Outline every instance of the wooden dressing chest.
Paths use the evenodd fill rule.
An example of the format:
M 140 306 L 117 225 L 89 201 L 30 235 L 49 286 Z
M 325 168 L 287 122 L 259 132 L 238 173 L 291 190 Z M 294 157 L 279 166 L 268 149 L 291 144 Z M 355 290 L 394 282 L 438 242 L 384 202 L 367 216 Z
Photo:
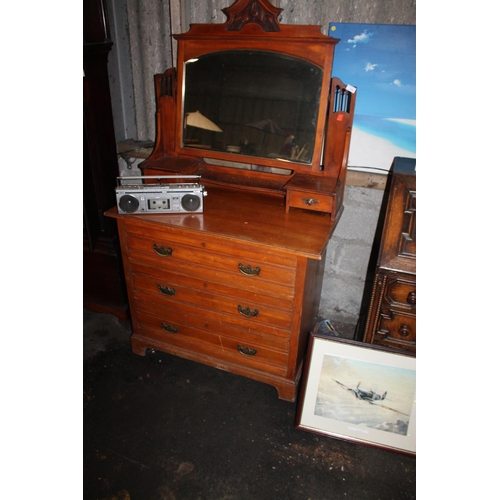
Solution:
M 202 213 L 150 213 L 129 193 L 118 201 L 122 214 L 114 208 L 105 213 L 117 220 L 133 328 L 132 346 L 135 353 L 144 354 L 147 348 L 154 348 L 274 385 L 281 399 L 293 401 L 299 384 L 308 335 L 317 320 L 327 244 L 342 213 L 347 163 L 357 90 L 332 76 L 334 49 L 339 40 L 322 34 L 319 26 L 283 25 L 278 22 L 279 9 L 266 0 L 237 0 L 223 12 L 228 16 L 225 24 L 192 24 L 188 32 L 173 36 L 177 41 L 177 66 L 155 76 L 157 135 L 152 155 L 140 165 L 145 184 L 169 176 L 182 183 L 183 177 L 197 176 L 207 193 Z
M 329 214 L 303 211 L 287 215 L 281 198 L 212 187 L 207 193 L 204 214 L 156 215 L 118 215 L 115 207 L 106 214 L 117 218 L 133 325 L 132 346 L 135 353 L 144 355 L 146 348 L 154 348 L 265 382 L 276 387 L 280 398 L 293 402 L 302 367 L 308 333 L 316 321 L 323 276 L 325 249 L 334 227 Z

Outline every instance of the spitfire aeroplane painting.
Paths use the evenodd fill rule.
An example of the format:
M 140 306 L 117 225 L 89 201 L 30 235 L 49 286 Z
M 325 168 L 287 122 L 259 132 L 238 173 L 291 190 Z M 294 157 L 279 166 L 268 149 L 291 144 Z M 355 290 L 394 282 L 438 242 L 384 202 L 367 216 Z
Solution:
M 356 388 L 350 388 L 346 386 L 337 380 L 335 381 L 345 389 L 352 392 L 355 396 L 357 398 L 370 404 L 376 404 L 381 407 L 388 409 L 409 417 L 409 415 L 400 411 L 390 407 L 382 404 L 377 404 L 381 401 L 384 400 L 387 394 L 386 390 L 382 395 L 378 394 L 372 390 L 368 391 L 360 388 L 361 382 L 359 382 Z
M 416 358 L 409 353 L 393 351 L 385 348 L 352 340 L 337 338 L 314 332 L 310 335 L 307 357 L 307 364 L 302 385 L 295 425 L 300 429 L 350 441 L 389 449 L 410 455 L 416 455 Z
M 415 371 L 394 367 L 389 367 L 363 361 L 333 356 L 325 356 L 319 382 L 315 411 L 316 415 L 389 432 L 406 435 L 415 395 Z

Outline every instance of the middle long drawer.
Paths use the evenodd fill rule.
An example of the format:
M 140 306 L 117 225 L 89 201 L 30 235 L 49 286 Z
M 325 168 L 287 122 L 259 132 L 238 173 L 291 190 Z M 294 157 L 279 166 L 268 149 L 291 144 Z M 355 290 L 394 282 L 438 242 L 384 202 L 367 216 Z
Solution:
M 197 315 L 208 316 L 214 314 L 226 322 L 252 329 L 267 332 L 271 334 L 287 337 L 292 326 L 293 312 L 293 301 L 257 293 L 244 291 L 223 285 L 215 284 L 194 278 L 167 272 L 162 272 L 160 277 L 133 272 L 132 276 L 134 291 L 134 296 L 148 299 L 166 312 L 173 313 L 177 309 L 192 305 Z

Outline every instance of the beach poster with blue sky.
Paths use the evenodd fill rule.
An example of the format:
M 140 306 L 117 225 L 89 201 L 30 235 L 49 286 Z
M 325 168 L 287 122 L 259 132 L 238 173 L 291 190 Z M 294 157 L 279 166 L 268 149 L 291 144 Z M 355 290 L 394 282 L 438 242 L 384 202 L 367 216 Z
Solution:
M 338 77 L 344 84 L 356 87 L 356 104 L 348 165 L 350 169 L 379 172 L 389 170 L 395 156 L 416 158 L 416 27 L 405 25 L 389 25 L 346 23 L 329 23 L 329 35 L 340 40 L 335 49 L 332 76 Z

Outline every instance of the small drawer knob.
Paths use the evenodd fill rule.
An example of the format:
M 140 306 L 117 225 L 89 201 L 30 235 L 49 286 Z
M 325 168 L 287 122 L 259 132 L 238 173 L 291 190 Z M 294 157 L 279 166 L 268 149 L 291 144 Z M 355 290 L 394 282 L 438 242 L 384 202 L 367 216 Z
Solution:
M 319 202 L 319 200 L 312 198 L 305 198 L 305 197 L 301 199 L 303 200 L 306 205 L 311 206 L 314 204 L 318 204 Z
M 409 292 L 406 299 L 407 303 L 411 305 L 415 305 L 416 303 L 416 292 L 414 291 L 410 292 Z
M 400 327 L 399 332 L 400 336 L 405 337 L 406 337 L 410 334 L 410 330 L 411 331 L 409 326 L 405 324 L 402 324 Z

